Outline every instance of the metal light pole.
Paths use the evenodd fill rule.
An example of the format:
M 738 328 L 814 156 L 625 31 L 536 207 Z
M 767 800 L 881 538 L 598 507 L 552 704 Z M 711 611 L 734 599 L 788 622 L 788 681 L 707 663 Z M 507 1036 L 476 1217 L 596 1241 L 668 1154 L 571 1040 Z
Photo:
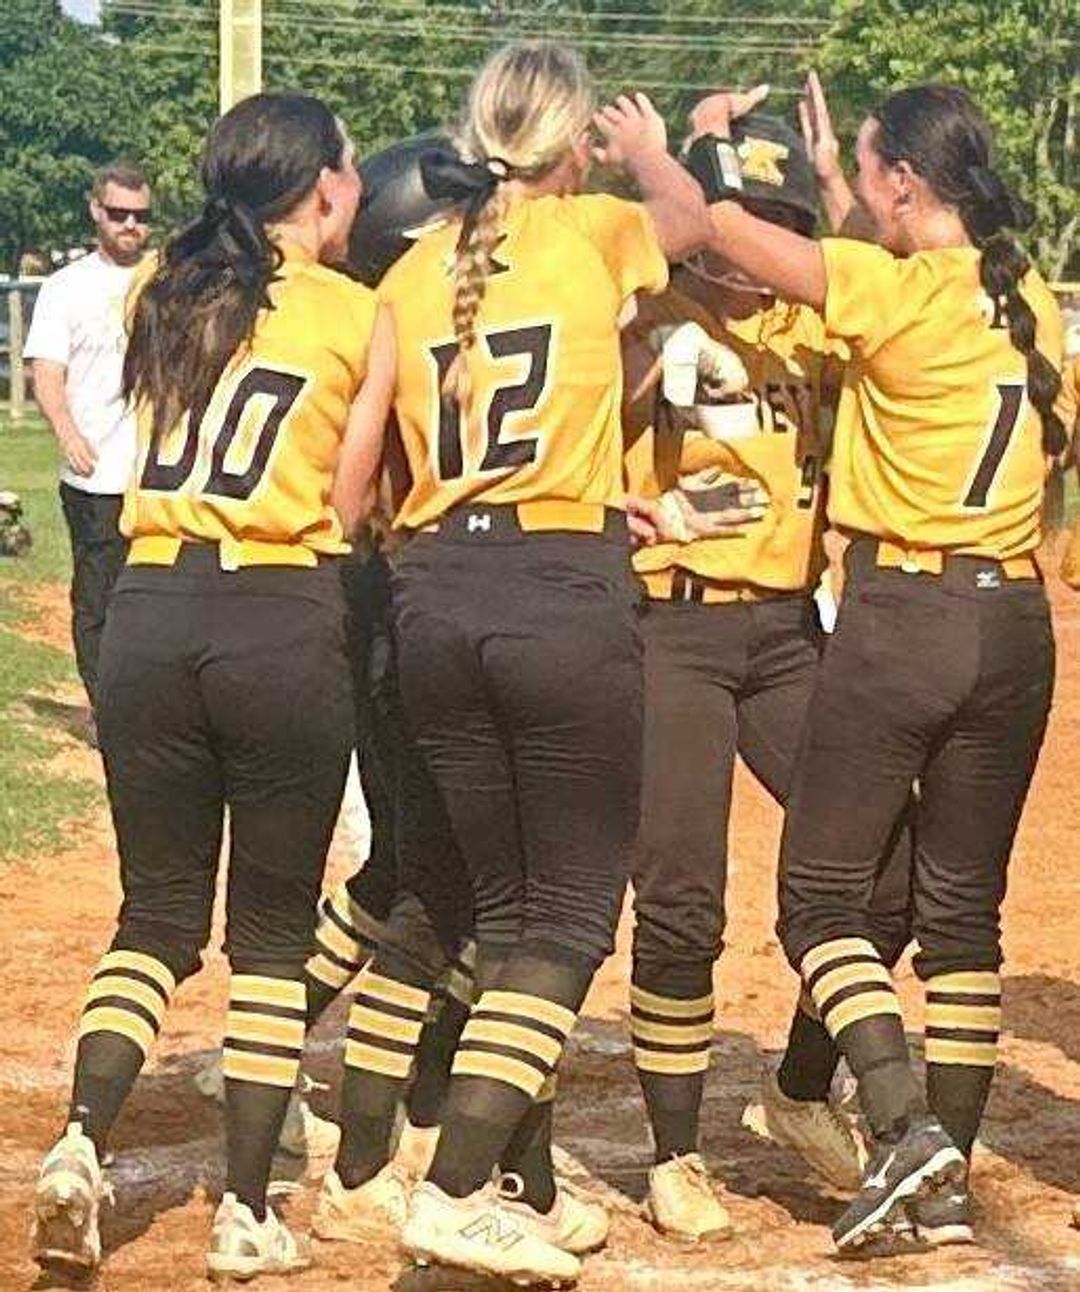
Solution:
M 223 114 L 239 100 L 257 92 L 262 88 L 262 0 L 220 0 L 219 17 L 220 63 L 220 85 L 219 90 L 220 110 Z

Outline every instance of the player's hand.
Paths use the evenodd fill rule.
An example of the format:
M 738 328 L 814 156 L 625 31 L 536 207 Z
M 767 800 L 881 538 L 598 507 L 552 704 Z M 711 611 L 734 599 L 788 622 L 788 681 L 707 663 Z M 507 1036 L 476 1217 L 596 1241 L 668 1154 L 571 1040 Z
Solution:
M 701 538 L 738 537 L 750 525 L 760 521 L 768 509 L 769 496 L 756 480 L 742 479 L 725 487 L 723 501 L 707 510 L 701 510 L 701 500 L 691 501 L 692 495 L 679 488 L 669 490 L 659 499 L 658 541 L 686 543 Z
M 89 477 L 93 473 L 97 460 L 97 452 L 79 431 L 72 427 L 66 431 L 58 434 L 58 441 L 62 452 L 72 470 L 81 477 Z
M 700 101 L 690 113 L 692 139 L 708 133 L 723 139 L 730 135 L 731 122 L 747 114 L 764 101 L 769 92 L 768 84 L 761 84 L 746 92 L 722 91 L 713 94 Z
M 633 95 L 620 95 L 614 103 L 601 107 L 594 116 L 594 123 L 605 142 L 594 147 L 594 158 L 602 164 L 617 167 L 629 166 L 636 157 L 648 152 L 667 152 L 667 135 L 665 123 L 645 94 L 638 92 Z
M 660 541 L 660 531 L 662 519 L 658 501 L 634 496 L 627 496 L 625 506 L 628 528 L 636 546 L 651 546 Z
M 817 74 L 812 71 L 808 74 L 804 95 L 798 105 L 799 118 L 806 148 L 820 182 L 825 185 L 842 173 L 840 159 L 840 145 L 831 121 L 831 117 L 824 92 Z

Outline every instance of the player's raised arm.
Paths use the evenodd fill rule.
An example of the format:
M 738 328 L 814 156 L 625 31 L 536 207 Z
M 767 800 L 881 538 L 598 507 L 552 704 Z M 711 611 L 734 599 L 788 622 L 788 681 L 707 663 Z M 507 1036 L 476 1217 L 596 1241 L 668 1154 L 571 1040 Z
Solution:
M 665 124 L 646 95 L 639 92 L 631 96 L 622 94 L 614 103 L 601 107 L 593 121 L 605 140 L 595 150 L 596 158 L 605 164 L 624 168 L 637 183 L 654 224 L 660 246 L 668 261 L 676 261 L 707 244 L 711 231 L 700 187 L 668 152 Z
M 738 158 L 730 139 L 731 122 L 761 103 L 768 90 L 763 86 L 744 94 L 721 92 L 702 100 L 692 112 L 693 141 L 688 158 L 690 169 L 702 184 L 711 220 L 710 248 L 747 275 L 785 299 L 820 309 L 824 308 L 826 281 L 824 260 L 818 243 L 751 215 L 736 202 L 742 188 Z

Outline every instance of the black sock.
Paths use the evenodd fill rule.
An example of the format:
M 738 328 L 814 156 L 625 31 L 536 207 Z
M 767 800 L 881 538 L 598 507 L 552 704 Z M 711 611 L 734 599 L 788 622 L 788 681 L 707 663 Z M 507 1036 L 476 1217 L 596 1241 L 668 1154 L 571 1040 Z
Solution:
M 464 1030 L 454 1062 L 439 1144 L 428 1178 L 450 1196 L 465 1197 L 480 1188 L 488 1179 L 558 1061 L 596 967 L 590 962 L 558 947 L 526 943 L 508 955 L 492 987 L 485 985 L 485 956 L 479 957 L 478 980 L 482 989 Z
M 999 973 L 994 969 L 941 974 L 927 979 L 926 1037 L 925 1042 L 927 1100 L 931 1109 L 958 1148 L 969 1157 L 980 1125 L 994 1075 L 1001 1017 Z
M 892 1143 L 905 1133 L 912 1119 L 927 1113 L 926 1099 L 912 1071 L 900 1012 L 889 974 L 874 946 L 865 938 L 847 937 L 830 940 L 810 950 L 803 958 L 800 969 L 817 1010 L 857 1080 L 861 1106 L 876 1140 Z
M 176 974 L 187 970 L 177 962 L 170 966 L 153 954 L 114 945 L 102 958 L 91 982 L 81 1018 L 69 1120 L 78 1122 L 101 1155 L 110 1130 L 143 1065 L 158 1032 L 176 982 Z
M 406 1098 L 407 1115 L 411 1124 L 418 1127 L 434 1127 L 440 1123 L 453 1060 L 461 1033 L 469 1017 L 470 1006 L 451 996 L 444 996 L 433 1019 L 425 1024 L 417 1051 L 414 1077 Z
M 552 1154 L 553 1100 L 548 1097 L 533 1104 L 524 1115 L 500 1159 L 500 1170 L 518 1176 L 523 1184 L 520 1199 L 541 1213 L 548 1213 L 556 1200 L 556 1187 Z
M 777 1080 L 780 1090 L 787 1098 L 802 1102 L 824 1102 L 828 1099 L 834 1074 L 839 1061 L 839 1051 L 824 1025 L 800 1004 L 795 1009 L 790 1028 L 787 1046 L 777 1073 Z
M 227 1162 L 226 1187 L 262 1221 L 266 1213 L 266 1192 L 271 1168 L 291 1094 L 298 1078 L 305 1033 L 306 991 L 299 973 L 290 978 L 286 969 L 278 973 L 243 973 L 234 968 L 230 982 L 230 1005 L 223 1052 Z
M 431 981 L 425 971 L 389 948 L 380 948 L 357 982 L 357 994 L 350 1010 L 340 1108 L 342 1137 L 334 1167 L 346 1188 L 356 1188 L 370 1179 L 389 1162 L 398 1104 L 406 1089 L 429 1006 Z
M 690 965 L 635 963 L 630 988 L 631 1015 L 630 1020 L 635 1065 L 652 1132 L 657 1163 L 698 1151 L 700 1111 L 713 1031 L 714 1010 L 711 961 Z

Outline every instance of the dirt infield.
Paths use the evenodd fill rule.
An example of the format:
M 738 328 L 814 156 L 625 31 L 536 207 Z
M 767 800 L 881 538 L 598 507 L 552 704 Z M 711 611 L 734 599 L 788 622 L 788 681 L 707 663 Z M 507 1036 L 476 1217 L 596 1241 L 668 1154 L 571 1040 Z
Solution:
M 885 1261 L 839 1262 L 831 1257 L 827 1225 L 839 1206 L 808 1181 L 797 1160 L 744 1132 L 739 1116 L 783 1042 L 795 985 L 772 932 L 778 813 L 748 776 L 740 773 L 733 821 L 729 948 L 717 972 L 719 1027 L 706 1094 L 704 1151 L 739 1228 L 734 1241 L 702 1250 L 680 1248 L 656 1237 L 637 1212 L 649 1160 L 627 1038 L 625 950 L 603 969 L 571 1047 L 558 1104 L 557 1141 L 583 1165 L 616 1214 L 609 1250 L 588 1260 L 582 1290 L 702 1289 L 790 1292 L 901 1287 L 972 1292 L 1080 1289 L 1080 1233 L 1067 1227 L 1073 1195 L 1080 1196 L 1080 810 L 1080 600 L 1054 588 L 1060 677 L 1053 722 L 1019 838 L 1006 912 L 1005 1029 L 1001 1065 L 975 1166 L 979 1247 Z M 27 1257 L 28 1208 L 37 1162 L 62 1125 L 82 985 L 110 933 L 119 891 L 109 825 L 104 814 L 76 828 L 71 851 L 10 866 L 0 877 L 0 1290 L 46 1286 Z M 117 1204 L 105 1224 L 106 1261 L 96 1286 L 110 1290 L 202 1288 L 202 1261 L 213 1203 L 222 1184 L 219 1112 L 195 1093 L 190 1078 L 221 1034 L 226 992 L 225 962 L 215 949 L 203 974 L 180 989 L 159 1049 L 116 1129 L 113 1175 Z M 390 1248 L 322 1246 L 316 1268 L 287 1285 L 306 1292 L 393 1287 L 403 1263 Z M 322 1023 L 309 1048 L 314 1075 L 336 1080 L 341 1012 Z M 37 597 L 34 635 L 66 641 L 64 592 Z M 922 1025 L 919 992 L 906 964 L 898 981 L 912 1030 Z M 315 1193 L 311 1185 L 286 1198 L 290 1220 L 302 1229 Z M 58 755 L 71 767 L 97 770 L 94 755 L 69 741 Z M 463 1287 L 462 1282 L 404 1276 L 400 1288 Z M 333 865 L 347 869 L 356 843 L 338 836 Z

